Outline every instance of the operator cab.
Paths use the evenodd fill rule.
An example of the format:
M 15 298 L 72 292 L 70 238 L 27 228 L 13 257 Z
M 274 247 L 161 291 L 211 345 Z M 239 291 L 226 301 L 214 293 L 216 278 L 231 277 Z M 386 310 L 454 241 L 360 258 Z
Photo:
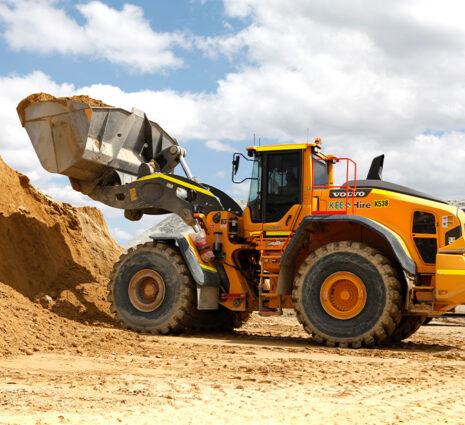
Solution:
M 329 185 L 330 167 L 328 161 L 324 160 L 313 161 L 313 159 L 327 159 L 324 155 L 318 152 L 321 143 L 317 143 L 264 146 L 256 146 L 247 148 L 249 159 L 239 153 L 234 154 L 233 167 L 233 182 L 238 183 L 251 179 L 248 202 L 251 223 L 276 223 L 285 218 L 285 228 L 293 224 L 303 204 L 310 204 L 310 193 L 312 164 L 314 161 L 314 185 Z M 235 181 L 234 177 L 238 169 L 241 156 L 248 161 L 253 161 L 251 177 L 240 181 Z M 282 225 L 275 228 L 285 229 Z

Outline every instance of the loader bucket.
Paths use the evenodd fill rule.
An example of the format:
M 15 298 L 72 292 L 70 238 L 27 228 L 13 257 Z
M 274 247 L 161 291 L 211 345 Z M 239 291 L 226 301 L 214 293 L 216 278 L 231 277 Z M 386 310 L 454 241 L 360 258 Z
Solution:
M 54 98 L 50 96 L 50 100 L 28 103 L 26 98 L 18 107 L 18 115 L 30 138 L 37 155 L 43 167 L 50 172 L 62 174 L 79 181 L 95 184 L 110 173 L 115 171 L 131 180 L 136 176 L 141 163 L 151 161 L 158 152 L 177 143 L 157 124 L 148 120 L 144 112 L 134 109 L 130 112 L 119 108 L 92 106 L 88 103 L 64 98 Z

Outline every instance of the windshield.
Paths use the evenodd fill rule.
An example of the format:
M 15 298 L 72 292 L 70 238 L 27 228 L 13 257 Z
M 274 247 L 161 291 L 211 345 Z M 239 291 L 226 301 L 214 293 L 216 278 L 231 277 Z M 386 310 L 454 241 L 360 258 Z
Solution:
M 248 201 L 248 205 L 250 209 L 251 218 L 252 222 L 261 222 L 261 196 L 260 198 L 261 188 L 260 186 L 261 182 L 261 168 L 262 170 L 261 162 L 261 158 L 256 158 L 253 164 L 252 177 L 251 181 Z

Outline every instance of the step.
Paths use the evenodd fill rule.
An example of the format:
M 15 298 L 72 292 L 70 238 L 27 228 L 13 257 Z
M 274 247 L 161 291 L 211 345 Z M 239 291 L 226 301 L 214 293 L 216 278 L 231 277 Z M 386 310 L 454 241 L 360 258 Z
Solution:
M 259 315 L 264 316 L 268 316 L 281 315 L 283 314 L 282 305 L 282 299 L 280 295 L 272 293 L 262 293 L 262 291 L 259 295 Z M 279 304 L 278 308 L 270 308 L 265 305 L 264 306 L 264 302 L 272 298 L 276 298 L 277 296 L 279 299 Z
M 269 299 L 279 297 L 279 295 L 275 293 L 265 293 L 267 292 L 263 293 L 263 292 L 259 295 L 263 298 L 265 298 Z

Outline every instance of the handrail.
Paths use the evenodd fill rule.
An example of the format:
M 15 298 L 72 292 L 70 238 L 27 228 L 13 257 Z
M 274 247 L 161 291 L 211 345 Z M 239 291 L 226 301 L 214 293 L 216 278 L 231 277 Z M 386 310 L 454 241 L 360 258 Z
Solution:
M 348 214 L 349 204 L 349 191 L 352 193 L 351 198 L 351 213 L 354 214 L 355 208 L 355 200 L 357 168 L 356 162 L 349 158 L 336 158 L 314 158 L 312 162 L 312 175 L 311 198 L 311 215 L 344 215 Z M 334 162 L 346 161 L 346 185 L 314 185 L 314 170 L 316 161 L 336 161 Z M 345 199 L 345 208 L 342 210 L 314 210 L 313 206 L 314 192 L 315 189 L 345 189 L 346 194 Z M 354 183 L 353 187 L 349 187 L 349 169 L 351 163 L 354 167 Z

